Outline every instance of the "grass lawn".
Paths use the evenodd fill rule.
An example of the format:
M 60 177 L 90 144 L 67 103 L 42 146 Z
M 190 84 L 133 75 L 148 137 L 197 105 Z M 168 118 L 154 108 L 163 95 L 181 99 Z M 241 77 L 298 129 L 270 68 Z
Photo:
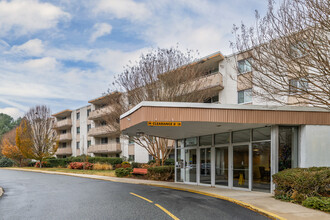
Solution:
M 116 177 L 115 172 L 114 170 L 82 170 L 63 168 L 44 168 L 26 167 L 19 167 L 22 169 L 38 170 L 45 171 L 51 171 L 69 173 L 85 174 L 96 175 L 105 176 Z

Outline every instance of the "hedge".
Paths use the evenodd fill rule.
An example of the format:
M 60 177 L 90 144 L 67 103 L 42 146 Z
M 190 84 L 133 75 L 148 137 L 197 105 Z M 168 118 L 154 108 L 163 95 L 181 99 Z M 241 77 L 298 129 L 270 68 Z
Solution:
M 11 167 L 15 164 L 14 163 L 11 159 L 4 157 L 3 156 L 0 160 L 0 167 Z
M 306 200 L 305 205 L 311 207 L 324 207 L 317 204 L 324 200 L 310 199 L 310 198 L 314 197 L 318 198 L 330 196 L 330 167 L 313 167 L 311 168 L 297 168 L 284 170 L 278 173 L 273 175 L 273 180 L 276 185 L 275 194 L 275 198 L 279 199 L 293 202 L 301 204 Z M 316 205 L 312 205 L 313 202 Z
M 309 208 L 318 209 L 322 211 L 329 212 L 330 212 L 330 197 L 310 197 L 308 198 L 302 202 L 302 205 Z
M 158 167 L 154 167 L 148 168 L 148 179 L 158 180 L 165 181 L 170 181 L 174 180 L 174 166 L 156 166 Z
M 75 162 L 86 162 L 86 157 L 84 156 L 76 156 L 78 157 L 59 158 L 50 158 L 46 160 L 50 167 L 67 167 L 70 163 Z M 121 158 L 111 157 L 88 157 L 88 162 L 93 163 L 103 163 L 112 165 L 114 168 L 116 164 L 120 164 L 122 163 L 122 159 Z
M 119 168 L 115 170 L 115 173 L 117 177 L 122 177 L 129 176 L 131 174 L 132 170 L 132 168 Z
M 164 163 L 165 166 L 170 166 L 175 164 L 175 160 L 173 159 L 168 158 L 168 159 L 165 160 Z M 156 163 L 156 160 L 154 159 L 149 161 L 148 162 L 149 165 Z

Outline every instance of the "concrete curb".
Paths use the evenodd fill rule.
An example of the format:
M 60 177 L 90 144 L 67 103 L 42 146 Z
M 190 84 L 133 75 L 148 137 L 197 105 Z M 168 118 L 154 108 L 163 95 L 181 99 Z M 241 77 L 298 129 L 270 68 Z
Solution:
M 106 178 L 102 178 L 103 176 L 100 176 L 96 175 L 92 177 L 94 175 L 88 174 L 80 174 L 68 173 L 52 171 L 30 170 L 31 169 L 9 168 L 1 168 L 3 169 L 14 170 L 43 173 L 49 174 L 62 175 L 86 178 L 113 182 L 124 183 L 132 184 L 147 185 L 157 187 L 167 188 L 177 190 L 189 192 L 203 195 L 211 197 L 220 199 L 231 202 L 258 213 L 275 220 L 286 220 L 286 218 L 281 217 L 275 214 L 260 208 L 253 205 L 236 199 L 211 193 L 207 193 L 202 191 L 196 190 L 187 189 L 179 187 L 175 187 L 164 185 L 156 181 L 153 181 L 156 183 L 144 183 L 132 182 L 131 179 L 127 178 L 123 178 L 104 176 Z M 112 178 L 113 179 L 105 179 L 107 178 Z M 87 176 L 82 176 L 84 175 L 89 175 Z

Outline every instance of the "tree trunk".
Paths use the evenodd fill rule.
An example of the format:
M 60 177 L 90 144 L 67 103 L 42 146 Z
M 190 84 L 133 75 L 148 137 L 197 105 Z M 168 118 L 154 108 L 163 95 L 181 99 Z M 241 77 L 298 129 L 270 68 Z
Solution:
M 40 164 L 39 167 L 42 168 L 42 160 L 40 160 Z

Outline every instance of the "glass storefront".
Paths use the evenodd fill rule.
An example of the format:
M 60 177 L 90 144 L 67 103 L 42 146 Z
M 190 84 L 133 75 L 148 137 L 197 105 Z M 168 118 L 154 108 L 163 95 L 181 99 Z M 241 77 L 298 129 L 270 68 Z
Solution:
M 176 179 L 178 182 L 182 181 L 187 183 L 204 184 L 233 188 L 239 188 L 249 190 L 254 190 L 266 192 L 270 192 L 271 186 L 271 168 L 272 164 L 271 159 L 271 126 L 258 128 L 243 130 L 189 138 L 179 141 L 176 153 Z M 274 168 L 280 170 L 297 166 L 298 132 L 298 127 L 279 127 L 278 132 L 276 135 L 279 139 L 278 152 L 278 163 Z

